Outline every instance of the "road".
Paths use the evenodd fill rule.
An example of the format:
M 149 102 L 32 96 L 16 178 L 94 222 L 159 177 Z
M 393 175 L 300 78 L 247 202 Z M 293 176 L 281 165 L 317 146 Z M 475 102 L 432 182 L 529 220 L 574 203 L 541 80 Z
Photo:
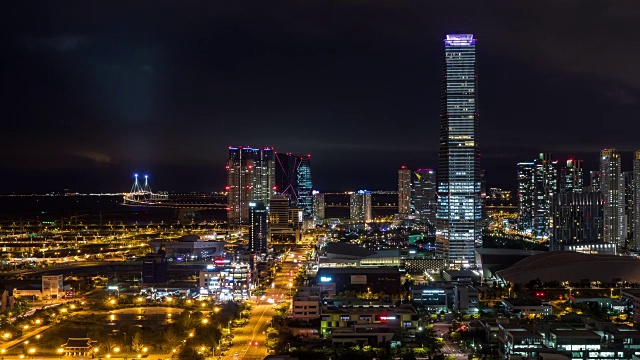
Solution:
M 266 299 L 273 298 L 275 303 L 270 303 L 265 300 L 261 300 L 256 302 L 252 309 L 248 323 L 242 327 L 234 329 L 231 333 L 234 335 L 232 347 L 224 353 L 226 355 L 220 358 L 227 360 L 248 359 L 258 359 L 262 360 L 267 354 L 267 349 L 266 332 L 275 313 L 274 308 L 279 301 L 290 300 L 288 293 L 291 281 L 298 269 L 299 264 L 293 260 L 299 260 L 298 256 L 304 254 L 305 249 L 298 247 L 293 250 L 295 257 L 286 257 L 283 262 L 282 270 L 276 274 L 272 287 L 268 288 L 265 295 Z M 290 272 L 293 276 L 288 275 Z M 238 356 L 234 356 L 237 352 Z
M 450 323 L 434 323 L 434 328 L 437 334 L 442 337 L 444 342 L 444 346 L 441 352 L 446 355 L 453 355 L 457 358 L 462 358 L 466 359 L 469 354 L 462 352 L 458 345 L 455 343 L 450 341 L 448 333 L 449 329 L 452 324 Z

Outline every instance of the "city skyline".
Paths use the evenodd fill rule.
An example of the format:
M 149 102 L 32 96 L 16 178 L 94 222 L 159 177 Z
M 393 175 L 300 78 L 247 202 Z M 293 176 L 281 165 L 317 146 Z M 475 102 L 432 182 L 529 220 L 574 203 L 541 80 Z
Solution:
M 584 169 L 598 168 L 597 153 L 604 148 L 617 148 L 626 159 L 636 150 L 634 135 L 640 126 L 632 119 L 639 97 L 640 78 L 632 61 L 636 48 L 629 49 L 624 38 L 597 29 L 608 24 L 614 29 L 640 26 L 624 15 L 634 13 L 635 2 L 579 7 L 560 4 L 463 3 L 468 11 L 460 12 L 439 4 L 375 3 L 295 4 L 288 8 L 292 18 L 280 16 L 276 6 L 206 8 L 159 6 L 143 23 L 136 20 L 145 7 L 117 8 L 111 4 L 96 4 L 99 16 L 86 17 L 82 6 L 64 11 L 54 3 L 48 9 L 12 4 L 15 16 L 7 21 L 8 55 L 4 64 L 3 95 L 9 119 L 1 137 L 8 150 L 3 156 L 3 192 L 54 191 L 69 188 L 81 191 L 118 191 L 129 186 L 130 174 L 138 169 L 152 175 L 157 189 L 219 191 L 224 188 L 224 147 L 233 144 L 265 144 L 297 153 L 314 153 L 314 186 L 321 190 L 393 189 L 398 166 L 436 168 L 441 38 L 446 32 L 473 33 L 481 40 L 479 72 L 493 81 L 482 86 L 483 156 L 488 185 L 515 189 L 516 163 L 544 151 L 585 160 Z M 26 18 L 43 20 L 48 26 L 35 30 Z M 612 51 L 592 52 L 593 45 L 605 45 Z M 399 122 L 411 124 L 411 132 L 395 125 Z M 174 25 L 170 33 L 164 28 L 170 16 Z M 309 14 L 337 14 L 331 20 Z M 606 127 L 613 117 L 621 126 Z M 16 134 L 30 133 L 27 142 Z M 356 10 L 358 22 L 349 21 Z M 128 31 L 112 26 L 120 22 Z M 574 22 L 568 30 L 560 24 Z M 621 49 L 630 56 L 617 57 Z M 491 16 L 505 12 L 514 16 Z M 175 172 L 186 175 L 170 179 Z

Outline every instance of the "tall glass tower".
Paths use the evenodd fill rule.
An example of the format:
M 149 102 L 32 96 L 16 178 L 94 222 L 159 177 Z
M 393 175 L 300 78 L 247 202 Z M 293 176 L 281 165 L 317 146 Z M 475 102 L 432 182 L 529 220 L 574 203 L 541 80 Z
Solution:
M 481 243 L 481 219 L 482 209 L 480 192 L 481 184 L 480 155 L 478 143 L 477 83 L 476 64 L 476 40 L 471 33 L 446 35 L 444 56 L 440 121 L 440 142 L 437 178 L 437 206 L 436 251 L 438 255 L 448 260 L 450 264 L 461 265 L 474 262 L 474 246 Z

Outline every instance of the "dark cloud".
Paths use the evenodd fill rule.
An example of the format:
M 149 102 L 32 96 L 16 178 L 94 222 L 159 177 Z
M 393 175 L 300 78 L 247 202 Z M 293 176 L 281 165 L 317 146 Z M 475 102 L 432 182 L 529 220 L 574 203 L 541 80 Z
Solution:
M 616 147 L 629 152 L 638 146 L 636 135 L 640 129 L 636 113 L 640 92 L 640 47 L 638 43 L 640 2 L 632 1 L 459 1 L 455 3 L 407 0 L 333 1 L 307 0 L 293 2 L 275 1 L 162 1 L 50 2 L 40 7 L 17 1 L 8 5 L 0 25 L 6 38 L 2 85 L 3 127 L 0 138 L 7 149 L 0 156 L 9 172 L 3 177 L 4 189 L 26 188 L 54 190 L 60 187 L 100 186 L 94 190 L 122 190 L 119 177 L 137 170 L 153 172 L 156 183 L 188 190 L 223 188 L 226 147 L 231 144 L 268 145 L 284 151 L 313 153 L 314 181 L 319 189 L 394 188 L 397 166 L 434 167 L 438 141 L 442 39 L 447 32 L 473 32 L 478 39 L 481 146 L 488 180 L 499 186 L 514 186 L 515 162 L 531 159 L 540 151 L 582 154 L 596 166 L 599 148 Z M 61 169 L 41 173 L 48 181 L 24 181 L 20 174 L 41 169 Z M 102 177 L 106 168 L 113 183 Z

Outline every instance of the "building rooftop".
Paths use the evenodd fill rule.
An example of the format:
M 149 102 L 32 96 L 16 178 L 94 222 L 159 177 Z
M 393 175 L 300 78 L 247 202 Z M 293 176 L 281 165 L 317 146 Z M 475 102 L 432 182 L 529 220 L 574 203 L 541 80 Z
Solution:
M 540 334 L 536 333 L 526 330 L 520 331 L 515 331 L 511 330 L 513 331 L 509 331 L 509 334 L 515 339 L 537 338 L 542 338 L 544 337 Z
M 375 273 L 386 274 L 392 274 L 399 273 L 398 268 L 392 267 L 370 267 L 364 268 L 344 267 L 322 267 L 318 269 L 318 275 L 322 273 L 341 274 L 371 274 Z
M 68 342 L 62 346 L 67 347 L 71 347 L 78 348 L 91 347 L 91 344 L 96 341 L 93 341 L 89 338 L 70 338 L 66 341 Z
M 572 337 L 577 338 L 575 337 L 586 338 L 599 339 L 602 337 L 593 331 L 589 330 L 577 330 L 573 329 L 571 330 L 553 330 L 550 332 L 554 334 L 558 337 Z
M 513 306 L 541 306 L 543 305 L 542 301 L 541 301 L 537 299 L 527 298 L 506 298 L 502 301 Z
M 332 254 L 334 258 L 341 256 L 354 257 L 361 257 L 363 258 L 375 254 L 375 252 L 371 250 L 366 249 L 355 244 L 335 242 L 331 242 L 326 244 L 325 250 L 328 256 Z
M 495 275 L 512 283 L 525 283 L 533 279 L 539 279 L 543 282 L 554 281 L 563 281 L 578 282 L 583 279 L 588 279 L 592 281 L 598 281 L 609 282 L 613 279 L 620 279 L 630 282 L 640 282 L 640 260 L 627 256 L 600 255 L 586 254 L 568 251 L 549 251 L 524 258 L 506 269 L 497 271 Z

